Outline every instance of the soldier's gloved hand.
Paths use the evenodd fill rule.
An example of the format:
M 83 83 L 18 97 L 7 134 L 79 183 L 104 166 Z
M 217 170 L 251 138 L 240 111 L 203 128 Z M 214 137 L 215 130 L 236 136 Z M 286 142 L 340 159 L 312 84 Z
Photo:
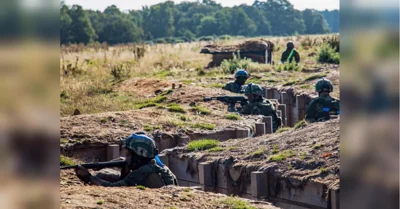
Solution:
M 84 182 L 87 183 L 89 182 L 89 179 L 91 175 L 87 169 L 80 165 L 78 165 L 76 169 L 75 167 L 75 171 L 78 178 Z

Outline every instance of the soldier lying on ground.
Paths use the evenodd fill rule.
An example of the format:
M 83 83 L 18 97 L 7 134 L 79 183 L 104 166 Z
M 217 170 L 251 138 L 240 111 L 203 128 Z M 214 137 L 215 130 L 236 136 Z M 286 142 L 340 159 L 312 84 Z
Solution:
M 244 93 L 244 90 L 246 86 L 244 85 L 246 81 L 247 80 L 249 75 L 248 74 L 244 69 L 241 69 L 236 72 L 235 77 L 236 80 L 225 85 L 222 89 L 230 91 L 234 93 Z
M 319 96 L 313 100 L 311 102 L 307 109 L 306 116 L 306 120 L 310 123 L 321 121 L 325 121 L 330 119 L 332 115 L 340 115 L 340 101 L 330 96 L 330 92 L 333 92 L 333 87 L 330 81 L 324 78 L 318 80 L 316 84 L 315 89 Z
M 169 185 L 178 185 L 175 175 L 170 171 L 168 167 L 162 164 L 157 155 L 158 151 L 154 141 L 143 133 L 136 133 L 123 141 L 123 146 L 127 153 L 126 159 L 128 162 L 126 167 L 122 169 L 120 175 L 111 173 L 103 173 L 101 172 L 94 176 L 92 176 L 86 168 L 79 166 L 75 171 L 78 178 L 87 183 L 109 187 L 128 186 L 132 186 L 141 185 L 150 188 L 158 188 Z
M 266 99 L 263 98 L 263 90 L 259 85 L 250 83 L 246 88 L 245 90 L 245 94 L 248 98 L 248 104 L 244 106 L 240 112 L 242 114 L 255 115 L 272 116 L 273 130 L 274 133 L 281 125 L 281 121 L 277 114 L 274 104 L 270 101 Z

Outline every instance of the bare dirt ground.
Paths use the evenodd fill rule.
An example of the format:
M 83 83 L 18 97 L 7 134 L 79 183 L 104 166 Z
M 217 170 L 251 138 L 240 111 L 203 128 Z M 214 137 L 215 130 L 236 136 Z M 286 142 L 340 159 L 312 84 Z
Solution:
M 325 122 L 321 122 L 310 124 L 302 128 L 289 130 L 281 133 L 253 138 L 241 139 L 234 139 L 219 143 L 220 151 L 206 151 L 190 152 L 181 148 L 171 151 L 177 155 L 195 155 L 199 161 L 230 161 L 234 163 L 233 167 L 240 166 L 255 168 L 260 169 L 269 167 L 274 169 L 286 177 L 294 177 L 304 181 L 309 180 L 321 182 L 332 187 L 338 187 L 339 181 L 339 170 L 340 166 L 339 145 L 340 145 L 339 136 L 340 132 L 339 119 L 336 119 Z
M 182 187 L 166 187 L 158 189 L 152 189 L 146 188 L 142 190 L 135 187 L 110 188 L 95 186 L 86 186 L 81 183 L 77 177 L 75 177 L 72 171 L 61 171 L 60 198 L 61 208 L 136 208 L 150 208 L 148 209 L 161 208 L 175 209 L 182 208 L 224 208 L 228 209 L 232 208 L 248 208 L 273 209 L 277 208 L 269 203 L 229 197 L 225 195 L 200 191 L 194 188 Z M 248 207 L 243 207 L 244 205 Z

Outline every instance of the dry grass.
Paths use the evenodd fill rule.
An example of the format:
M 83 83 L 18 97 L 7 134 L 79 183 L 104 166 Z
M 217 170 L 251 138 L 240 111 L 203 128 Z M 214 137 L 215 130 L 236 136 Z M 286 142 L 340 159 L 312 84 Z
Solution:
M 155 78 L 173 81 L 180 81 L 186 84 L 192 84 L 209 88 L 221 88 L 222 84 L 232 80 L 232 75 L 224 73 L 221 67 L 209 69 L 203 69 L 211 60 L 211 55 L 199 54 L 201 47 L 211 42 L 193 42 L 172 45 L 168 44 L 158 44 L 151 46 L 144 46 L 146 51 L 143 57 L 137 58 L 134 52 L 134 46 L 128 45 L 90 47 L 78 45 L 64 47 L 61 52 L 60 81 L 60 88 L 61 116 L 71 115 L 75 109 L 79 109 L 81 113 L 94 113 L 138 109 L 141 105 L 148 106 L 148 100 L 131 92 L 116 90 L 115 85 L 121 82 L 125 79 L 142 77 L 149 78 Z M 275 43 L 274 63 L 279 63 L 281 53 L 285 50 L 286 42 L 292 39 L 300 54 L 302 68 L 307 70 L 314 69 L 322 69 L 321 73 L 329 73 L 329 66 L 317 63 L 315 57 L 308 54 L 317 53 L 324 38 L 329 36 L 314 35 L 314 36 L 272 37 L 263 37 Z M 309 72 L 279 72 L 277 65 L 273 66 L 256 63 L 250 63 L 247 70 L 252 74 L 251 81 L 266 86 L 280 86 L 284 84 L 297 86 L 305 82 L 290 82 L 297 81 L 303 81 L 309 76 Z M 218 40 L 217 42 L 223 44 L 238 44 L 250 39 L 233 39 L 229 40 Z M 112 73 L 112 69 L 123 68 L 124 75 L 118 80 Z M 313 91 L 304 85 L 298 88 Z M 335 87 L 337 91 L 333 96 L 338 96 L 338 83 Z M 311 40 L 311 44 L 304 44 L 307 40 Z M 316 81 L 311 80 L 308 84 L 312 85 Z

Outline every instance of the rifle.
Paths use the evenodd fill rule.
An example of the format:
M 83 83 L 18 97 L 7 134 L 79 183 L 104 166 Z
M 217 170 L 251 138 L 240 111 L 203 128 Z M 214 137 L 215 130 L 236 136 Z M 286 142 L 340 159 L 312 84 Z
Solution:
M 217 100 L 222 102 L 228 105 L 228 111 L 231 112 L 235 112 L 235 104 L 238 103 L 243 107 L 243 106 L 248 104 L 248 100 L 243 96 L 218 96 L 216 97 L 207 97 L 203 98 L 203 101 L 207 102 L 213 100 Z
M 126 166 L 127 161 L 125 160 L 118 160 L 118 161 L 100 162 L 93 163 L 79 164 L 82 166 L 87 169 L 99 169 L 116 167 L 123 168 Z M 68 169 L 72 169 L 77 168 L 78 165 L 74 165 L 70 166 L 64 166 L 60 167 L 61 170 Z

